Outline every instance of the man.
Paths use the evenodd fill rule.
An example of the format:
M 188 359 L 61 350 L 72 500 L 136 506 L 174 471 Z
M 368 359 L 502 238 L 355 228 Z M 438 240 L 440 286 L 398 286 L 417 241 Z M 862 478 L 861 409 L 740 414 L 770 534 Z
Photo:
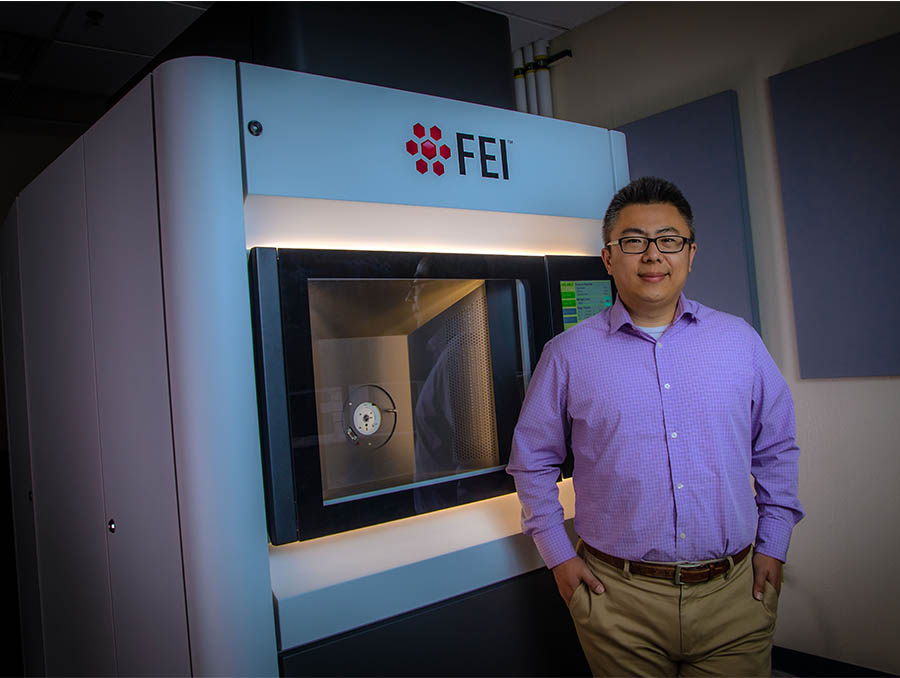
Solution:
M 523 507 L 523 530 L 532 536 L 568 607 L 594 675 L 768 675 L 777 604 L 791 530 L 804 514 L 797 498 L 797 457 L 793 404 L 788 387 L 755 331 L 745 321 L 684 298 L 682 291 L 697 251 L 691 207 L 677 187 L 662 179 L 647 177 L 635 180 L 615 195 L 605 215 L 603 260 L 619 291 L 613 306 L 549 341 L 533 376 L 517 425 L 509 467 Z M 566 533 L 555 481 L 569 446 L 574 454 L 575 530 L 581 538 L 576 551 Z

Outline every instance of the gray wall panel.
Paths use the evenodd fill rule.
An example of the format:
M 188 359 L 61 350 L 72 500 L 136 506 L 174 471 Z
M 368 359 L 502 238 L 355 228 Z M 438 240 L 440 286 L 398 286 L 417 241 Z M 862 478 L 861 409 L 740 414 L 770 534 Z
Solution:
M 168 386 L 157 206 L 150 77 L 146 78 L 84 136 L 87 205 L 94 339 L 97 359 L 97 386 L 107 515 L 116 520 L 117 532 L 108 536 L 118 672 L 123 675 L 189 675 L 190 668 Z
M 47 675 L 105 675 L 116 673 L 106 543 L 106 515 L 103 499 L 91 314 L 89 268 L 85 212 L 83 146 L 79 140 L 24 190 L 19 200 L 21 295 L 35 517 Z
M 698 251 L 685 290 L 686 295 L 708 306 L 740 316 L 760 330 L 752 243 L 750 235 L 743 153 L 736 92 L 729 90 L 631 123 L 620 128 L 626 135 L 631 178 L 653 175 L 665 178 L 677 184 L 691 204 L 694 213 Z
M 900 102 L 900 35 L 896 35 L 769 78 L 788 244 L 801 376 L 805 378 L 900 375 L 900 357 L 895 338 L 900 325 L 900 305 L 897 301 L 900 271 L 895 261 L 900 244 L 896 202 L 900 183 L 900 129 L 897 124 Z

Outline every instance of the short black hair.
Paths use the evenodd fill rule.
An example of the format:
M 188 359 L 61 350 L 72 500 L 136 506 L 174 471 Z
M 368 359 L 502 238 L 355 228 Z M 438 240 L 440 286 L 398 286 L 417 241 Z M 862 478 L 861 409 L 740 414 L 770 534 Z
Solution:
M 614 226 L 622 209 L 633 204 L 671 204 L 677 209 L 689 227 L 691 239 L 695 237 L 692 208 L 679 188 L 674 184 L 662 178 L 650 176 L 645 176 L 634 180 L 617 192 L 612 199 L 605 214 L 603 226 L 603 234 L 604 244 L 608 243 Z

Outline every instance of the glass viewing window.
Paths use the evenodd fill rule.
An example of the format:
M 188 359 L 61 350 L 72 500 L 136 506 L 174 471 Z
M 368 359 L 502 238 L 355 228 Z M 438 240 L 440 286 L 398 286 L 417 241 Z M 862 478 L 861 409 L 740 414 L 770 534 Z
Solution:
M 524 394 L 530 374 L 525 286 L 520 280 L 450 279 L 308 279 L 317 429 L 323 500 L 325 506 L 410 489 L 414 490 L 417 512 L 445 506 L 446 500 L 435 495 L 454 490 L 451 481 L 490 473 L 504 468 L 506 455 L 499 449 L 495 402 L 496 379 L 516 380 L 520 394 Z M 497 317 L 507 329 L 502 350 L 515 353 L 513 374 L 497 374 L 498 366 L 492 364 L 491 335 L 497 336 Z

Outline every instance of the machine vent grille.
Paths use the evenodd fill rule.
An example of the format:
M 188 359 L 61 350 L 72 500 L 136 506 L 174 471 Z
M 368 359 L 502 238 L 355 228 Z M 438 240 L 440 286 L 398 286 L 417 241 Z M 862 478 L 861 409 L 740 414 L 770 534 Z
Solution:
M 448 375 L 453 424 L 452 431 L 453 438 L 452 445 L 454 462 L 463 466 L 486 466 L 497 464 L 498 448 L 494 402 L 486 289 L 482 286 L 452 308 L 454 312 L 448 313 L 445 322 L 445 338 L 448 348 Z

